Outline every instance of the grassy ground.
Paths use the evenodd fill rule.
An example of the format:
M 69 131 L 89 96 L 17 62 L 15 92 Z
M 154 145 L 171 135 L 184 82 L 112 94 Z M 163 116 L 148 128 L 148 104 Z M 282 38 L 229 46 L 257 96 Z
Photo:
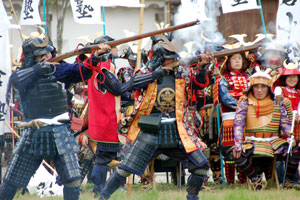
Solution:
M 236 184 L 235 186 L 230 186 L 226 185 L 222 186 L 212 185 L 210 191 L 201 191 L 199 194 L 200 200 L 300 200 L 300 192 L 295 190 L 284 190 L 268 189 L 259 192 L 249 191 L 246 185 L 240 185 Z M 126 191 L 119 190 L 114 194 L 112 195 L 111 200 L 184 200 L 186 196 L 186 192 L 184 187 L 180 192 L 174 185 L 170 184 L 161 183 L 157 185 L 157 190 L 142 190 L 141 185 L 134 185 L 132 189 L 132 193 L 130 197 L 128 197 Z M 92 185 L 87 185 L 83 187 L 83 191 L 80 196 L 80 200 L 95 200 L 94 196 L 92 192 Z M 25 195 L 17 194 L 15 199 L 26 200 L 36 200 L 41 198 L 34 195 Z M 44 197 L 43 200 L 62 200 L 62 197 Z

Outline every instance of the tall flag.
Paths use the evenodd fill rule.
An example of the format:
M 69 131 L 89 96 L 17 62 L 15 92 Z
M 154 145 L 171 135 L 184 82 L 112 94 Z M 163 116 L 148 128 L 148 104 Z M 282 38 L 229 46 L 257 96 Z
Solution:
M 2 0 L 0 3 L 0 22 L 1 26 L 0 27 L 0 31 L 9 29 L 10 27 L 10 23 L 5 9 Z
M 74 21 L 77 23 L 82 24 L 103 24 L 103 22 L 101 20 L 101 7 L 100 2 L 102 1 L 96 0 L 80 0 L 82 1 L 76 0 L 70 0 L 73 14 Z
M 59 186 L 56 181 L 56 175 L 58 174 L 54 173 L 53 175 L 49 173 L 42 163 L 35 173 L 31 178 L 27 186 L 27 188 L 30 194 L 33 194 L 38 196 L 42 198 L 44 197 L 53 196 L 63 196 L 63 186 Z
M 206 11 L 205 13 L 206 5 L 206 1 L 204 0 L 181 0 L 181 4 L 184 10 L 185 9 L 189 9 L 195 16 L 196 14 L 197 19 L 201 21 L 210 21 L 211 19 L 206 16 Z
M 6 132 L 10 132 L 4 123 L 5 121 L 9 123 L 10 117 L 9 112 L 9 108 L 6 102 L 6 94 L 8 82 L 11 72 L 10 48 L 9 41 L 9 33 L 8 29 L 4 30 L 0 30 L 0 82 L 0 135 L 1 135 Z
M 254 9 L 260 9 L 260 6 L 257 5 L 257 0 L 221 0 L 222 7 L 223 13 L 224 14 L 233 12 L 237 12 Z
M 39 10 L 39 1 L 41 0 L 24 0 L 20 16 L 20 25 L 37 25 L 45 23 L 43 22 L 42 22 L 40 17 Z
M 299 60 L 300 54 L 300 39 L 299 35 L 300 31 L 300 1 L 294 0 L 286 1 L 288 0 L 279 0 L 276 23 L 276 37 L 278 40 L 291 45 L 289 48 L 292 52 L 292 53 L 288 55 L 292 58 L 293 58 L 297 57 Z
M 74 21 L 81 24 L 102 24 L 105 22 L 101 21 L 101 7 L 112 7 L 116 6 L 131 7 L 144 7 L 144 4 L 140 4 L 138 0 L 70 0 L 73 14 Z

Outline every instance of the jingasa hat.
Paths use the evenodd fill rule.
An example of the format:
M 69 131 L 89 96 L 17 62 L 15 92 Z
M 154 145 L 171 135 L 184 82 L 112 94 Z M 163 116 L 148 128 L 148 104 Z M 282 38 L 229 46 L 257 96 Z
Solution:
M 283 63 L 283 67 L 278 69 L 278 71 L 281 76 L 284 75 L 300 75 L 300 72 L 298 68 L 299 64 L 297 60 L 293 61 L 289 61 L 289 63 L 287 59 L 285 59 Z

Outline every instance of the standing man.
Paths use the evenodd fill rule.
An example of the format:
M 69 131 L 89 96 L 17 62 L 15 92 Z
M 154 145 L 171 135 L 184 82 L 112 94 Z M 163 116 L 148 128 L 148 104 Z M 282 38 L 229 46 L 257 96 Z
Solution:
M 80 70 L 78 63 L 72 64 L 64 62 L 53 64 L 47 62 L 52 56 L 53 46 L 48 44 L 48 37 L 44 39 L 38 38 L 31 38 L 24 41 L 22 45 L 24 58 L 20 69 L 13 72 L 10 78 L 11 84 L 20 92 L 21 100 L 26 120 L 32 122 L 30 127 L 25 128 L 24 132 L 19 140 L 14 152 L 13 158 L 5 174 L 3 184 L 0 189 L 0 200 L 12 200 L 17 192 L 18 188 L 26 187 L 31 177 L 36 171 L 44 159 L 47 160 L 53 160 L 58 174 L 57 183 L 64 186 L 63 192 L 65 200 L 78 200 L 79 196 L 81 179 L 77 155 L 79 150 L 75 139 L 71 133 L 69 126 L 65 121 L 68 120 L 66 93 L 62 83 L 67 87 L 72 83 L 81 82 Z M 82 74 L 86 79 L 91 75 L 90 71 L 81 65 Z M 110 47 L 106 46 L 100 46 L 103 53 Z
M 119 129 L 121 133 L 127 135 L 127 139 L 133 142 L 124 159 L 118 166 L 116 170 L 108 180 L 102 190 L 100 199 L 108 199 L 122 184 L 126 177 L 133 173 L 142 175 L 149 161 L 154 157 L 162 153 L 177 160 L 182 160 L 189 159 L 188 167 L 191 174 L 187 186 L 187 199 L 192 200 L 198 199 L 198 194 L 208 170 L 208 162 L 202 151 L 206 146 L 196 134 L 197 128 L 201 127 L 201 119 L 196 117 L 196 108 L 189 104 L 190 85 L 196 80 L 199 82 L 203 77 L 197 75 L 192 77 L 190 69 L 180 66 L 176 66 L 178 67 L 165 69 L 165 76 L 161 79 L 150 84 L 142 90 L 135 104 L 135 109 L 131 115 L 121 120 Z M 155 45 L 153 49 L 153 57 L 148 67 L 152 72 L 160 68 L 176 61 L 178 56 L 174 50 L 169 48 L 170 46 L 163 42 Z M 201 65 L 208 63 L 209 59 L 206 55 L 201 55 Z
M 151 73 L 143 74 L 139 74 L 131 77 L 130 81 L 120 84 L 115 72 L 115 67 L 112 63 L 107 53 L 101 55 L 96 51 L 93 57 L 93 65 L 97 66 L 98 70 L 93 70 L 92 74 L 92 78 L 88 80 L 88 101 L 89 105 L 88 114 L 88 135 L 82 137 L 83 144 L 88 145 L 88 138 L 97 143 L 95 163 L 91 176 L 92 180 L 95 185 L 94 190 L 95 194 L 99 193 L 105 183 L 108 167 L 113 165 L 117 159 L 117 154 L 120 150 L 120 143 L 117 131 L 117 126 L 121 116 L 120 107 L 121 109 L 121 96 L 127 91 L 133 89 L 140 89 L 141 85 L 146 85 L 152 82 L 162 75 L 162 70 Z M 106 35 L 95 39 L 94 44 L 100 44 L 114 40 L 110 36 Z

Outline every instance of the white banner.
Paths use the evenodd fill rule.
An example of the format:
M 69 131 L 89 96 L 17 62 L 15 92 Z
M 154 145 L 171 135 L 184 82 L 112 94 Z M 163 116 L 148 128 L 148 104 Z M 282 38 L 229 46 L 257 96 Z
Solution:
M 20 25 L 37 25 L 45 23 L 43 22 L 42 22 L 40 17 L 39 10 L 39 1 L 41 0 L 24 0 L 23 3 L 23 4 L 20 17 Z
M 42 163 L 35 173 L 31 178 L 29 184 L 28 182 L 27 188 L 30 194 L 34 194 L 40 196 L 38 197 L 57 196 L 63 196 L 63 186 L 58 186 L 60 185 L 56 184 L 56 175 L 51 175 L 43 165 Z
M 206 16 L 206 11 L 205 13 L 206 5 L 206 1 L 204 0 L 181 0 L 182 8 L 186 10 L 187 9 L 191 11 L 186 13 L 190 13 L 190 12 L 194 15 L 196 15 L 197 19 L 201 21 L 210 21 L 211 19 Z
M 129 7 L 142 7 L 146 6 L 144 4 L 140 4 L 139 1 L 140 0 L 101 0 L 100 3 L 101 6 L 106 7 L 118 6 Z
M 5 132 L 10 132 L 8 128 L 8 127 L 5 126 L 4 121 L 6 121 L 9 125 L 9 111 L 8 106 L 6 103 L 6 93 L 8 82 L 11 72 L 10 48 L 9 43 L 9 32 L 7 28 L 6 30 L 0 31 L 0 82 L 0 135 L 1 135 Z
M 0 25 L 1 23 L 0 27 L 0 31 L 2 31 L 6 30 L 10 28 L 10 23 L 5 9 L 2 0 L 0 3 Z
M 82 24 L 103 24 L 103 22 L 101 19 L 101 1 L 97 0 L 70 0 L 73 14 L 74 21 L 77 23 Z
M 260 9 L 260 6 L 257 5 L 257 0 L 221 0 L 222 7 L 223 13 L 224 14 L 233 12 L 237 12 L 254 9 Z
M 288 55 L 292 58 L 297 57 L 300 59 L 300 39 L 299 35 L 300 31 L 300 1 L 291 1 L 279 0 L 276 23 L 276 34 L 277 40 L 281 41 L 286 44 L 290 42 L 291 46 L 289 49 L 293 51 L 293 53 Z

